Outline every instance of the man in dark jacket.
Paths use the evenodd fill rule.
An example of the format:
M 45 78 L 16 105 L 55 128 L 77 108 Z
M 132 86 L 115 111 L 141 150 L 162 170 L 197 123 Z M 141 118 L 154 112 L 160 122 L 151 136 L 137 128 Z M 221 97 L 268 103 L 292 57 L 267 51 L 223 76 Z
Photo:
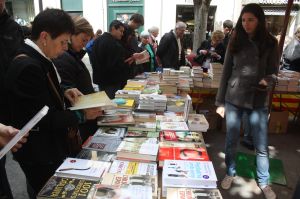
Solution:
M 159 44 L 157 51 L 157 55 L 160 61 L 160 64 L 165 68 L 173 68 L 178 70 L 180 66 L 185 65 L 185 55 L 182 43 L 182 39 L 187 26 L 186 25 L 185 23 L 181 22 L 177 22 L 175 28 L 175 30 L 171 30 L 170 32 L 165 34 L 162 38 Z
M 0 59 L 0 92 L 4 95 L 4 76 L 10 63 L 14 56 L 18 48 L 21 44 L 23 40 L 23 36 L 21 28 L 14 20 L 10 17 L 5 9 L 5 0 L 0 0 Z M 5 157 L 0 160 L 0 198 L 13 198 L 7 177 L 5 169 Z M 9 124 L 9 116 L 7 108 L 3 96 L 0 99 L 0 123 Z
M 126 84 L 127 80 L 129 77 L 129 64 L 125 63 L 126 53 L 120 42 L 123 35 L 124 28 L 124 24 L 119 21 L 115 20 L 110 23 L 109 32 L 105 32 L 102 36 L 95 40 L 91 57 L 93 69 L 93 79 L 94 83 L 99 85 L 99 89 L 106 92 L 109 98 L 113 99 L 116 91 L 123 88 Z

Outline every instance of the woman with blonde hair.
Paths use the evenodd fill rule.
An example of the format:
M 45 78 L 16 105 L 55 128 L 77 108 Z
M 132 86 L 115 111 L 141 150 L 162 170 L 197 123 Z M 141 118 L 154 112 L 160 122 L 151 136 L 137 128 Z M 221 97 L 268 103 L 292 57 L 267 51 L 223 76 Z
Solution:
M 64 87 L 69 88 L 69 87 L 76 88 L 85 95 L 88 94 L 93 93 L 94 91 L 90 74 L 88 69 L 82 60 L 85 53 L 83 49 L 91 38 L 94 36 L 93 29 L 89 22 L 83 17 L 79 16 L 74 16 L 76 17 L 72 17 L 74 24 L 75 29 L 73 34 L 71 35 L 70 40 L 68 44 L 69 48 L 61 55 L 55 59 L 53 61 L 55 65 L 62 80 L 61 84 L 63 88 Z M 96 121 L 92 120 L 84 123 L 79 126 L 82 139 L 85 140 L 89 135 L 94 134 L 97 128 Z

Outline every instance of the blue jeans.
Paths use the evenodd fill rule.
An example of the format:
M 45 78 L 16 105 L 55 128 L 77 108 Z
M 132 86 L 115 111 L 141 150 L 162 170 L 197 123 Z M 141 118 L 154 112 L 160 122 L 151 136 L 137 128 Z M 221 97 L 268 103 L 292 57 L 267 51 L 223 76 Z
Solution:
M 244 135 L 243 137 L 243 141 L 248 144 L 251 145 L 253 144 L 253 141 L 251 132 L 251 128 L 249 119 L 248 115 L 245 110 L 242 115 L 242 127 Z
M 238 107 L 226 102 L 225 104 L 226 124 L 227 128 L 225 148 L 225 161 L 227 169 L 227 175 L 234 176 L 236 173 L 236 166 L 235 161 L 237 146 L 239 140 L 240 134 L 240 126 L 243 113 L 247 114 L 249 119 L 255 150 L 256 148 L 256 159 L 258 182 L 259 186 L 268 185 L 269 175 L 268 145 L 267 132 L 268 111 L 267 107 L 261 108 L 256 108 L 252 110 Z

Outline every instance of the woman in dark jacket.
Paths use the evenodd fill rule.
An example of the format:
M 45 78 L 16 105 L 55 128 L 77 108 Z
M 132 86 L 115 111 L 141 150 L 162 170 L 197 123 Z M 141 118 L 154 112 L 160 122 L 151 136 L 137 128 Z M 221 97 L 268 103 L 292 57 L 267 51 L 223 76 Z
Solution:
M 200 47 L 196 51 L 199 58 L 202 58 L 199 60 L 194 60 L 202 63 L 198 63 L 203 67 L 206 73 L 210 63 L 215 62 L 223 64 L 224 60 L 225 52 L 226 50 L 224 46 L 223 42 L 222 42 L 225 36 L 223 32 L 218 30 L 216 32 L 215 30 L 212 34 L 211 40 L 206 40 L 201 43 Z
M 72 35 L 70 41 L 68 50 L 61 55 L 55 59 L 53 61 L 55 65 L 62 80 L 61 83 L 63 87 L 70 88 L 76 88 L 85 95 L 88 94 L 93 93 L 94 91 L 90 74 L 88 69 L 85 65 L 82 60 L 84 48 L 89 40 L 93 37 L 93 28 L 86 19 L 80 16 L 77 16 L 72 18 L 75 27 L 75 31 Z M 84 123 L 79 126 L 81 136 L 83 141 L 87 139 L 87 137 L 94 134 L 97 128 L 96 120 L 92 120 Z
M 226 174 L 225 178 L 221 182 L 222 189 L 230 189 L 236 173 L 236 169 L 235 158 L 237 149 L 237 145 L 240 134 L 240 127 L 242 115 L 247 114 L 254 143 L 256 155 L 257 178 L 258 184 L 267 199 L 275 199 L 276 195 L 269 185 L 268 137 L 267 133 L 268 127 L 268 109 L 269 95 L 268 91 L 272 88 L 274 81 L 273 77 L 277 73 L 279 64 L 279 54 L 277 41 L 266 29 L 266 22 L 264 13 L 261 7 L 256 4 L 247 4 L 242 10 L 236 26 L 229 43 L 225 58 L 224 67 L 219 89 L 216 98 L 217 111 L 223 118 L 226 113 L 226 133 L 225 152 Z
M 30 197 L 35 198 L 37 193 L 51 176 L 66 157 L 70 155 L 67 145 L 67 133 L 69 127 L 77 127 L 79 123 L 89 119 L 94 119 L 100 115 L 101 109 L 90 109 L 73 112 L 65 110 L 64 100 L 67 99 L 73 104 L 81 93 L 76 89 L 68 89 L 63 91 L 60 86 L 60 78 L 56 71 L 51 59 L 56 57 L 68 49 L 68 41 L 74 30 L 74 25 L 70 16 L 64 11 L 57 9 L 47 9 L 36 16 L 32 24 L 32 34 L 31 39 L 26 39 L 24 45 L 18 50 L 17 54 L 8 70 L 5 82 L 6 87 L 8 91 L 7 96 L 10 103 L 12 114 L 12 125 L 17 128 L 20 128 L 31 118 L 45 105 L 49 106 L 48 114 L 29 132 L 28 141 L 18 152 L 14 153 L 14 157 L 19 163 L 26 176 Z

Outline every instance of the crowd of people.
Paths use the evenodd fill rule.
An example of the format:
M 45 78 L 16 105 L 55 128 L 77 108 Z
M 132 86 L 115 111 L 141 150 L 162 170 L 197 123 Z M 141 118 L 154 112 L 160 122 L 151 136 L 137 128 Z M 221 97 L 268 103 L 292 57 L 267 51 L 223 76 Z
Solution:
M 114 19 L 110 24 L 108 32 L 103 33 L 100 29 L 94 34 L 92 26 L 86 19 L 80 16 L 72 17 L 63 10 L 55 9 L 47 9 L 39 13 L 33 20 L 30 37 L 25 40 L 21 28 L 7 13 L 4 6 L 5 1 L 0 0 L 0 44 L 1 52 L 6 52 L 0 54 L 0 92 L 5 93 L 5 97 L 0 97 L 0 148 L 6 145 L 9 141 L 28 120 L 45 105 L 49 106 L 49 114 L 39 122 L 37 126 L 12 149 L 15 161 L 17 160 L 25 174 L 27 182 L 27 187 L 30 198 L 35 198 L 38 192 L 66 157 L 74 155 L 68 147 L 67 139 L 70 129 L 76 129 L 83 140 L 96 131 L 96 118 L 102 114 L 102 110 L 98 108 L 85 109 L 81 111 L 69 111 L 65 108 L 71 106 L 79 96 L 95 92 L 93 83 L 97 85 L 100 91 L 105 91 L 109 98 L 113 99 L 116 91 L 123 88 L 129 79 L 140 73 L 159 71 L 164 67 L 177 69 L 187 63 L 182 41 L 187 25 L 183 22 L 177 22 L 173 30 L 164 34 L 158 44 L 157 37 L 160 30 L 155 26 L 143 31 L 137 38 L 136 29 L 144 25 L 144 17 L 140 14 L 133 14 L 127 24 Z M 262 190 L 266 198 L 276 198 L 276 194 L 272 190 L 269 184 L 267 136 L 268 104 L 268 94 L 272 87 L 279 63 L 278 43 L 265 27 L 265 18 L 263 10 L 256 4 L 248 4 L 242 10 L 234 30 L 232 21 L 226 20 L 223 25 L 223 31 L 217 30 L 213 32 L 210 40 L 203 41 L 197 51 L 194 61 L 206 71 L 209 67 L 210 62 L 218 62 L 224 65 L 223 74 L 216 98 L 217 111 L 223 118 L 226 114 L 227 133 L 225 143 L 226 176 L 221 183 L 222 189 L 229 189 L 236 175 L 235 164 L 235 158 L 240 129 L 241 119 L 251 134 L 251 142 L 256 152 L 258 184 Z M 298 29 L 292 42 L 284 52 L 284 68 L 293 69 L 298 68 L 300 29 Z M 5 171 L 5 158 L 1 159 L 0 196 L 12 197 Z M 82 59 L 87 51 L 93 70 L 93 79 Z M 141 57 L 143 51 L 147 51 L 149 55 L 149 61 L 142 64 L 136 64 Z

